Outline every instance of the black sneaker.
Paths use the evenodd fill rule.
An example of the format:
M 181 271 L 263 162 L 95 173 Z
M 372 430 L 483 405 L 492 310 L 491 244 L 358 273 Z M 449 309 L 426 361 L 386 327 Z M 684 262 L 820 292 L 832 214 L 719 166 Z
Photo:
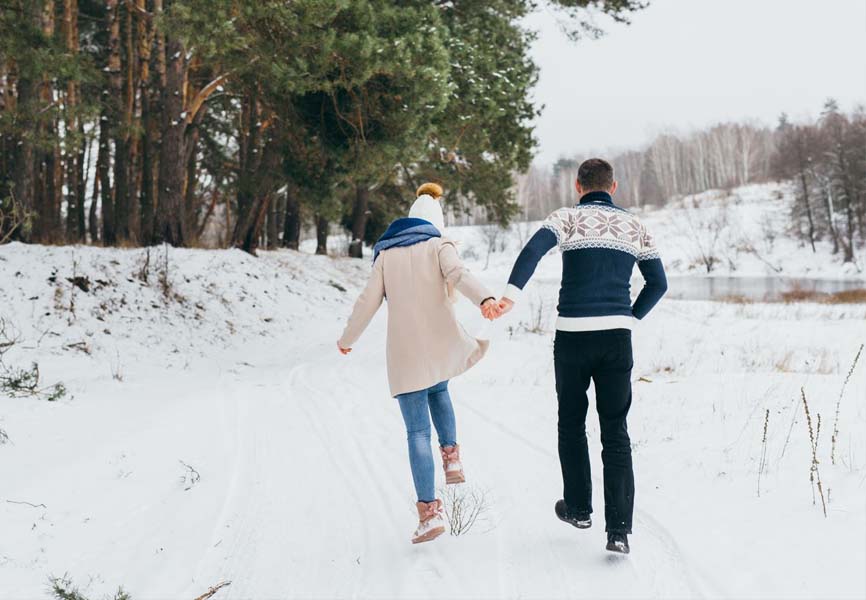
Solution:
M 592 522 L 591 521 L 590 513 L 586 512 L 575 512 L 569 510 L 564 500 L 561 499 L 556 502 L 555 507 L 555 511 L 558 518 L 563 521 L 570 524 L 579 529 L 586 529 L 590 527 Z
M 608 551 L 624 554 L 629 554 L 630 550 L 626 533 L 609 532 L 607 537 L 608 541 L 606 547 Z

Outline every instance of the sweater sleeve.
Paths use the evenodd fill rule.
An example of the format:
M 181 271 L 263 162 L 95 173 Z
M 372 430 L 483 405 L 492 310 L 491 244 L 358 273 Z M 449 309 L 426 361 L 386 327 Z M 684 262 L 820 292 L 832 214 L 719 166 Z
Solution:
M 480 305 L 485 299 L 494 297 L 483 283 L 482 283 L 465 267 L 459 257 L 453 242 L 443 239 L 438 251 L 440 270 L 448 285 L 454 287 L 476 305 Z
M 381 305 L 384 297 L 383 257 L 380 255 L 375 262 L 369 279 L 365 288 L 357 299 L 350 317 L 339 341 L 340 348 L 351 348 L 360 337 Z
M 539 261 L 548 251 L 557 246 L 560 235 L 559 230 L 548 224 L 548 219 L 532 237 L 524 247 L 516 260 L 510 275 L 504 297 L 514 302 L 518 299 L 524 287 L 533 274 Z
M 643 226 L 641 226 L 641 249 L 638 259 L 638 267 L 645 281 L 644 285 L 634 303 L 632 307 L 632 313 L 636 319 L 643 319 L 658 302 L 667 290 L 667 281 L 663 265 L 660 256 L 652 238 Z

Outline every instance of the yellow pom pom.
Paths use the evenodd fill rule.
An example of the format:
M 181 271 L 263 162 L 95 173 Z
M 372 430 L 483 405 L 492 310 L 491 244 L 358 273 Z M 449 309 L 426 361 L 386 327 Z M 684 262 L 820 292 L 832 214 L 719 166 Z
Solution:
M 426 194 L 431 196 L 435 199 L 440 198 L 443 194 L 443 188 L 439 184 L 431 182 L 426 182 L 419 187 L 416 192 L 416 197 Z

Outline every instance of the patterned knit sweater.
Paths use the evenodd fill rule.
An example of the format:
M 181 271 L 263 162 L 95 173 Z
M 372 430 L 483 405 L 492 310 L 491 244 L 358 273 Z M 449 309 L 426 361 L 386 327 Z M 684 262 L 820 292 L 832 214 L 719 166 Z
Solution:
M 636 216 L 614 204 L 610 195 L 604 192 L 590 192 L 582 197 L 579 204 L 571 208 L 562 208 L 551 214 L 522 250 L 515 263 L 504 296 L 514 302 L 536 269 L 538 261 L 550 250 L 558 245 L 562 253 L 562 280 L 559 296 L 557 330 L 582 331 L 624 328 L 630 329 L 634 318 L 643 319 L 668 289 L 663 265 L 652 238 Z M 646 283 L 632 305 L 630 297 L 630 279 L 636 262 Z

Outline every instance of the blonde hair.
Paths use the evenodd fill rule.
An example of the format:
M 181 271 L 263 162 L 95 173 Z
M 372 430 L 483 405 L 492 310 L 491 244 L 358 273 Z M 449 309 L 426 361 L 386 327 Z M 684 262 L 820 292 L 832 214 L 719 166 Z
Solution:
M 427 194 L 431 196 L 436 199 L 440 198 L 443 195 L 444 191 L 441 185 L 433 182 L 426 182 L 421 185 L 416 191 L 416 197 Z

